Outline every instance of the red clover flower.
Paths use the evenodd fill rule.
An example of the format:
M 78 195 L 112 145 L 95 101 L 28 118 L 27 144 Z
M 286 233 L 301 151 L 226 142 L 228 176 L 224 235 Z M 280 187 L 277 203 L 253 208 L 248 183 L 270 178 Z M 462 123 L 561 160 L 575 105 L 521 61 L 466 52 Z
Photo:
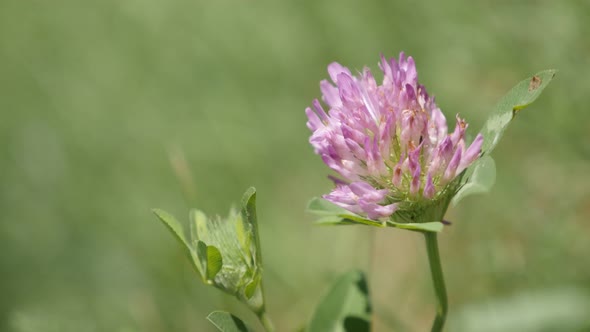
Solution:
M 305 109 L 308 119 L 307 126 L 312 132 L 310 143 L 326 165 L 339 174 L 341 178 L 333 178 L 336 187 L 323 198 L 356 214 L 376 220 L 393 219 L 410 222 L 433 207 L 439 207 L 437 215 L 443 213 L 457 189 L 461 173 L 480 156 L 483 138 L 480 133 L 468 147 L 464 137 L 468 124 L 457 115 L 455 130 L 449 134 L 445 117 L 425 88 L 419 84 L 416 67 L 412 57 L 406 57 L 402 51 L 398 60 L 381 58 L 379 66 L 384 76 L 382 84 L 378 85 L 370 70 L 366 67 L 357 75 L 353 75 L 349 69 L 335 62 L 328 66 L 328 72 L 334 85 L 326 80 L 320 82 L 322 98 L 328 108 L 327 113 L 317 99 L 313 101 L 313 108 Z

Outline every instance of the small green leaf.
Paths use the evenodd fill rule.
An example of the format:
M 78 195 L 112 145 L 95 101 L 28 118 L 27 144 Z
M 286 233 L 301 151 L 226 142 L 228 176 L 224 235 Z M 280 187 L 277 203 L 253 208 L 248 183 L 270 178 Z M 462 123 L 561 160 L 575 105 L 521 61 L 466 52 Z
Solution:
M 320 225 L 325 225 L 329 226 L 338 225 L 359 225 L 359 224 L 376 227 L 385 227 L 387 224 L 387 222 L 381 222 L 367 219 L 357 216 L 348 214 L 350 215 L 341 214 L 343 215 L 327 216 L 316 220 L 316 223 Z
M 258 262 L 258 264 L 262 264 L 261 250 L 257 220 L 256 205 L 256 190 L 254 187 L 250 187 L 244 194 L 242 200 L 242 210 L 241 210 L 243 221 L 249 223 L 254 236 L 256 251 L 256 259 Z
M 495 161 L 488 155 L 486 155 L 476 161 L 466 172 L 464 176 L 465 182 L 454 196 L 451 202 L 455 206 L 464 198 L 470 195 L 489 192 L 495 183 L 496 173 Z
M 191 244 L 187 241 L 182 225 L 176 220 L 174 216 L 162 210 L 158 209 L 152 209 L 153 212 L 159 219 L 172 233 L 175 237 L 183 246 L 187 251 L 187 255 L 191 262 L 193 267 L 202 278 L 204 270 L 199 263 L 196 253 Z
M 437 233 L 442 231 L 444 226 L 442 222 L 438 222 L 415 223 L 402 223 L 388 222 L 394 225 L 393 227 L 410 230 L 416 231 L 427 232 L 435 232 Z
M 482 153 L 487 154 L 491 153 L 499 141 L 505 130 L 518 111 L 528 106 L 539 97 L 540 94 L 555 76 L 556 70 L 546 70 L 538 73 L 531 77 L 520 82 L 507 93 L 497 104 L 480 132 L 483 136 L 484 140 L 482 147 Z
M 379 227 L 384 227 L 386 226 L 386 222 L 372 220 L 350 213 L 346 214 L 342 214 L 338 215 L 340 217 L 346 220 L 352 221 L 358 223 L 370 226 Z
M 316 220 L 315 223 L 322 226 L 326 226 L 345 225 L 358 225 L 358 223 L 351 220 L 342 218 L 336 215 L 334 216 L 327 216 Z
M 213 280 L 222 267 L 223 265 L 222 255 L 217 247 L 209 245 L 206 249 L 207 259 L 207 266 L 206 270 L 208 280 Z
M 366 332 L 370 331 L 371 319 L 371 312 L 372 312 L 366 279 L 363 273 L 359 271 L 353 271 L 342 276 L 336 281 L 317 307 L 307 328 L 307 332 L 343 331 L 358 332 Z
M 410 230 L 417 231 L 438 232 L 442 231 L 444 225 L 440 222 L 412 223 L 400 223 L 388 220 L 389 221 L 380 221 L 367 219 L 352 213 L 335 205 L 332 203 L 319 198 L 313 198 L 308 205 L 307 211 L 322 217 L 315 221 L 320 225 L 357 225 L 361 224 L 376 227 L 393 227 Z
M 196 209 L 192 209 L 189 214 L 190 225 L 191 235 L 192 242 L 194 243 L 200 240 L 206 239 L 209 235 L 209 231 L 208 226 L 209 221 L 205 213 L 201 211 Z
M 201 272 L 202 277 L 205 282 L 208 280 L 206 271 L 207 271 L 208 262 L 207 251 L 207 246 L 203 241 L 197 240 L 196 245 L 196 254 L 199 264 L 199 268 Z
M 251 249 L 253 235 L 251 230 L 251 226 L 249 223 L 245 223 L 241 214 L 236 216 L 235 226 L 237 238 L 245 257 L 251 257 L 252 247 Z
M 158 218 L 172 233 L 175 237 L 186 249 L 191 250 L 190 246 L 186 239 L 182 225 L 178 222 L 174 216 L 160 209 L 153 209 L 152 211 Z
M 244 292 L 245 295 L 247 299 L 251 299 L 254 294 L 260 283 L 261 279 L 261 274 L 257 274 L 251 282 L 245 287 Z
M 207 318 L 219 331 L 224 332 L 253 332 L 254 330 L 248 327 L 242 320 L 235 316 L 227 312 L 221 311 L 214 311 L 207 316 Z

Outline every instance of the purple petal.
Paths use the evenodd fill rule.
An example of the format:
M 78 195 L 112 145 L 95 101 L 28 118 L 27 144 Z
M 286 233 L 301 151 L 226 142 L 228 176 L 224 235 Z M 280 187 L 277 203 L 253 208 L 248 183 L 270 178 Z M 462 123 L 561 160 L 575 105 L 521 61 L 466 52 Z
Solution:
M 334 176 L 330 175 L 327 177 L 337 186 L 346 186 L 350 184 L 346 181 Z
M 439 172 L 444 172 L 449 161 L 453 155 L 453 145 L 450 136 L 447 136 L 440 145 L 439 145 L 432 162 L 429 167 L 429 171 L 435 176 L 439 175 Z
M 397 210 L 398 206 L 396 203 L 384 206 L 373 203 L 369 203 L 361 201 L 360 200 L 359 204 L 362 209 L 367 215 L 369 219 L 377 220 L 380 219 L 385 218 L 390 216 Z
M 335 84 L 338 84 L 338 77 L 341 73 L 345 73 L 347 76 L 351 77 L 352 75 L 349 69 L 343 66 L 336 62 L 334 62 L 328 65 L 328 72 L 332 80 Z
M 393 76 L 392 69 L 389 63 L 386 58 L 382 55 L 381 56 L 381 60 L 379 64 L 379 66 L 382 71 L 384 75 L 384 80 L 383 85 L 393 82 Z
M 418 166 L 414 171 L 412 175 L 412 180 L 410 186 L 410 195 L 412 196 L 416 196 L 420 188 L 420 184 L 421 174 L 420 166 L 418 164 Z
M 449 163 L 443 177 L 443 183 L 447 183 L 453 179 L 456 176 L 456 172 L 462 157 L 462 148 L 461 146 L 456 149 L 455 153 Z M 458 143 L 461 145 L 462 141 Z
M 456 126 L 454 131 L 450 136 L 453 143 L 453 146 L 457 146 L 457 145 L 461 139 L 463 139 L 465 131 L 467 127 L 467 125 L 465 121 L 459 118 L 459 116 L 457 113 L 456 118 L 457 121 Z
M 308 118 L 307 126 L 311 131 L 315 131 L 319 128 L 323 127 L 324 125 L 321 121 L 318 116 L 310 107 L 306 108 L 305 112 Z
M 431 119 L 429 129 L 429 134 L 432 142 L 441 142 L 447 135 L 447 129 L 448 131 L 446 120 L 444 116 L 439 108 L 434 108 L 431 113 Z
M 423 192 L 423 196 L 428 199 L 432 199 L 435 195 L 435 188 L 434 186 L 432 177 L 430 173 L 428 173 L 426 180 L 425 186 Z
M 320 88 L 324 102 L 330 106 L 332 108 L 341 107 L 342 103 L 339 96 L 338 89 L 326 80 L 322 80 L 320 83 Z
M 329 121 L 329 120 L 328 116 L 318 100 L 314 98 L 313 105 L 319 117 L 324 123 L 328 123 Z
M 322 197 L 334 203 L 338 204 L 338 203 L 350 205 L 354 205 L 358 203 L 358 198 L 351 190 L 349 186 L 345 185 L 342 185 L 335 188 L 328 194 Z
M 481 152 L 481 148 L 483 143 L 483 136 L 480 134 L 478 134 L 475 139 L 470 146 L 465 152 L 462 157 L 461 161 L 457 170 L 457 174 L 459 174 L 476 160 L 478 159 Z
M 415 85 L 417 84 L 417 72 L 414 60 L 410 55 L 402 65 L 402 61 L 400 59 L 400 63 L 405 72 L 406 77 L 405 81 L 410 84 Z
M 354 203 L 355 204 L 350 204 L 344 203 L 339 200 L 338 199 L 331 196 L 330 197 L 331 193 L 326 195 L 322 196 L 322 198 L 327 199 L 326 200 L 351 212 L 356 214 L 363 215 L 364 211 L 363 210 L 358 204 Z
M 381 202 L 386 196 L 388 191 L 386 190 L 378 190 L 373 187 L 368 183 L 359 181 L 360 182 L 354 182 L 349 185 L 351 192 L 358 196 L 363 198 L 366 201 L 377 203 Z
M 360 92 L 356 83 L 351 76 L 345 73 L 340 73 L 338 76 L 338 85 L 339 95 L 344 105 L 354 108 L 359 107 L 363 105 L 361 96 Z
M 419 145 L 418 147 L 409 153 L 408 162 L 409 160 L 409 169 L 412 174 L 414 174 L 416 169 L 420 169 L 420 156 L 422 145 Z
M 367 158 L 367 154 L 365 150 L 356 142 L 350 138 L 346 138 L 345 140 L 348 147 L 357 159 L 365 161 Z

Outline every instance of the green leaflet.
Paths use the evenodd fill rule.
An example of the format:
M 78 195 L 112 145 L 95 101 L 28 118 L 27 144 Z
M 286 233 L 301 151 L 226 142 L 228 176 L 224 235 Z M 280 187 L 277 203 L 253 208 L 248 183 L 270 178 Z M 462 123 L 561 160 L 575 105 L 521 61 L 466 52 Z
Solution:
M 544 70 L 520 82 L 515 86 L 505 95 L 501 99 L 494 108 L 492 112 L 480 132 L 483 136 L 482 153 L 483 157 L 468 167 L 463 178 L 461 187 L 452 200 L 452 204 L 456 205 L 464 198 L 473 194 L 488 192 L 492 187 L 495 181 L 495 164 L 490 155 L 493 150 L 496 146 L 510 123 L 518 112 L 534 102 L 555 76 L 557 70 Z
M 243 198 L 241 213 L 232 208 L 227 218 L 215 217 L 211 218 L 201 211 L 194 209 L 190 210 L 190 241 L 186 236 L 182 226 L 173 216 L 161 210 L 153 210 L 156 215 L 182 244 L 187 251 L 195 268 L 205 283 L 212 285 L 236 297 L 256 311 L 263 307 L 263 300 L 261 290 L 262 269 L 257 230 L 256 210 L 255 203 L 256 192 L 254 188 L 249 188 Z
M 253 232 L 256 251 L 256 256 L 257 264 L 262 265 L 261 249 L 258 228 L 256 208 L 256 190 L 254 187 L 250 187 L 244 194 L 242 198 L 242 208 L 241 212 L 243 221 L 249 223 L 251 227 L 251 231 Z
M 182 225 L 178 222 L 174 216 L 160 209 L 153 209 L 152 211 L 158 218 L 172 233 L 175 237 L 185 248 L 190 250 L 191 248 L 189 244 L 186 239 Z
M 484 138 L 482 149 L 482 154 L 490 154 L 498 143 L 504 132 L 511 121 L 518 112 L 528 106 L 538 98 L 541 93 L 554 77 L 557 70 L 544 70 L 520 82 L 515 86 L 505 95 L 502 98 L 494 108 L 490 116 L 480 132 Z
M 329 291 L 322 300 L 316 309 L 307 328 L 306 332 L 323 332 L 327 331 L 336 332 L 346 331 L 353 332 L 369 332 L 371 324 L 371 314 L 372 310 L 368 290 L 367 282 L 364 274 L 359 271 L 352 271 L 341 276 L 332 286 Z
M 359 224 L 376 227 L 393 227 L 415 231 L 438 232 L 442 231 L 444 225 L 440 222 L 436 221 L 423 223 L 400 223 L 389 220 L 387 221 L 379 221 L 367 219 L 352 213 L 342 208 L 323 199 L 315 197 L 308 203 L 307 211 L 320 217 L 316 222 L 318 225 L 357 225 Z
M 247 326 L 242 320 L 235 316 L 230 313 L 222 311 L 215 311 L 208 314 L 207 318 L 219 331 L 224 332 L 253 332 L 254 330 Z
M 191 209 L 189 216 L 189 222 L 191 237 L 193 244 L 197 241 L 201 239 L 206 239 L 210 236 L 209 231 L 207 224 L 208 224 L 208 219 L 205 213 L 199 210 L 195 209 Z
M 390 222 L 393 224 L 398 228 L 416 231 L 427 232 L 435 232 L 437 233 L 442 231 L 444 226 L 445 225 L 441 222 L 436 221 L 432 222 L 420 223 L 400 223 Z
M 218 248 L 214 246 L 207 246 L 206 252 L 207 262 L 206 274 L 208 280 L 213 280 L 217 274 L 221 269 L 223 265 L 223 261 L 222 256 Z
M 204 270 L 199 262 L 196 251 L 193 247 L 187 240 L 182 225 L 178 222 L 174 216 L 160 209 L 153 209 L 152 211 L 158 218 L 171 232 L 174 236 L 182 245 L 187 251 L 187 254 L 195 270 L 202 276 L 204 275 Z
M 490 156 L 486 155 L 476 161 L 466 172 L 465 176 L 467 180 L 456 193 L 451 202 L 455 206 L 464 198 L 470 195 L 489 192 L 495 183 L 496 175 L 496 169 L 494 160 Z
M 241 212 L 232 208 L 227 218 L 222 218 L 218 216 L 211 218 L 201 211 L 194 209 L 190 211 L 190 241 L 186 236 L 182 225 L 171 215 L 164 211 L 157 209 L 153 210 L 157 217 L 168 228 L 187 251 L 195 268 L 204 282 L 234 296 L 248 306 L 253 312 L 260 314 L 264 309 L 264 297 L 262 287 L 262 263 L 258 234 L 256 210 L 256 192 L 255 188 L 249 188 L 243 196 Z M 218 330 L 229 332 L 243 332 L 254 331 L 238 318 L 226 312 L 214 311 L 206 318 L 216 326 Z M 264 318 L 263 325 L 271 324 L 268 318 Z

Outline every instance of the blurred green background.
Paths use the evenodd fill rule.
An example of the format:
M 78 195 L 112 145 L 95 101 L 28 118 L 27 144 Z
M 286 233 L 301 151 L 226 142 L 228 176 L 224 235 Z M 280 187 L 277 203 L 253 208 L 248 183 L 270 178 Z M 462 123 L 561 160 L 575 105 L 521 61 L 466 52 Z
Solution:
M 0 209 L 0 331 L 213 331 L 204 316 L 215 309 L 231 310 L 258 327 L 254 317 L 236 301 L 199 282 L 178 244 L 150 212 L 151 207 L 164 208 L 186 222 L 190 206 L 223 216 L 249 185 L 257 186 L 268 308 L 280 331 L 292 331 L 304 325 L 323 292 L 337 275 L 355 267 L 369 270 L 378 331 L 426 331 L 434 314 L 434 302 L 422 238 L 417 234 L 395 230 L 373 231 L 364 227 L 320 228 L 303 212 L 308 199 L 329 191 L 328 170 L 309 146 L 304 110 L 319 94 L 318 82 L 327 76 L 325 66 L 334 60 L 358 70 L 367 64 L 376 70 L 380 53 L 396 57 L 401 50 L 415 57 L 421 78 L 449 119 L 459 112 L 478 130 L 495 102 L 517 82 L 544 68 L 559 68 L 558 77 L 531 108 L 521 112 L 494 153 L 498 170 L 497 184 L 491 194 L 469 198 L 447 215 L 454 223 L 440 237 L 451 307 L 449 331 L 590 331 L 590 140 L 587 135 L 590 128 L 590 4 L 586 1 L 451 1 L 430 3 L 394 1 L 148 0 L 54 1 L 0 0 Z

